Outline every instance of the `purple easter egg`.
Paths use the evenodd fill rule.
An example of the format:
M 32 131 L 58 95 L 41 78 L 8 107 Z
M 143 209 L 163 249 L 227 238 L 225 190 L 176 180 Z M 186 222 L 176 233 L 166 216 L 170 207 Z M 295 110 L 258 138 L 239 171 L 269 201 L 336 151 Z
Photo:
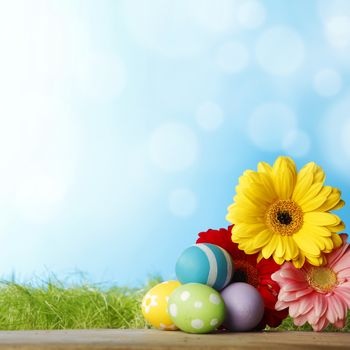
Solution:
M 224 327 L 232 331 L 246 331 L 253 330 L 258 325 L 262 318 L 264 313 L 264 302 L 257 289 L 246 283 L 238 282 L 231 284 L 221 291 L 221 295 L 226 306 L 226 315 L 224 323 L 223 322 Z

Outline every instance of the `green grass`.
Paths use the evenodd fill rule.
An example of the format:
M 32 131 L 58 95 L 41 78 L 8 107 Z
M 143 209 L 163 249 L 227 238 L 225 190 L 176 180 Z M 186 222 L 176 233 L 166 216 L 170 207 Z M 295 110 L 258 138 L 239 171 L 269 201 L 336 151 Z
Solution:
M 295 326 L 292 319 L 289 317 L 284 320 L 280 326 L 273 330 L 288 331 L 312 331 L 312 327 L 308 324 L 304 325 L 305 326 L 299 327 Z M 328 332 L 349 332 L 350 330 L 350 312 L 348 312 L 346 326 L 342 329 L 338 329 L 331 325 L 330 325 L 323 331 Z
M 126 288 L 114 287 L 106 288 L 85 283 L 79 283 L 75 286 L 67 287 L 59 281 L 55 280 L 39 284 L 20 284 L 13 282 L 2 282 L 0 286 L 0 330 L 56 329 L 114 328 L 144 328 L 146 325 L 140 311 L 141 300 L 146 291 L 159 281 L 155 279 L 143 288 Z
M 1 282 L 0 287 L 0 330 L 55 329 L 116 328 L 147 328 L 140 310 L 140 305 L 143 296 L 149 288 L 159 282 L 160 278 L 152 278 L 148 284 L 141 288 L 128 288 L 112 287 L 106 288 L 82 282 L 78 283 L 74 286 L 67 287 L 61 282 L 55 279 L 39 284 L 21 284 L 14 282 Z M 295 327 L 291 319 L 287 318 L 277 330 L 311 330 L 310 326 Z M 348 325 L 343 331 L 349 331 L 350 325 L 350 314 Z M 334 331 L 333 327 L 328 327 L 327 331 Z

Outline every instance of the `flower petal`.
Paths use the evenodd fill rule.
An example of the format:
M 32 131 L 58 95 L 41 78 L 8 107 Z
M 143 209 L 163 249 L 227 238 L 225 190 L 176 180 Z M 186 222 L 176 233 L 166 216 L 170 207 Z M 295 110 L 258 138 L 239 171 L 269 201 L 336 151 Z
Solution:
M 311 325 L 313 329 L 313 330 L 318 332 L 323 330 L 327 327 L 329 323 L 326 316 L 324 315 L 323 317 L 319 319 L 317 323 Z
M 259 194 L 263 188 L 263 184 L 259 183 L 249 182 L 249 183 L 242 185 L 244 184 L 239 184 L 236 188 L 237 195 L 234 197 L 234 201 L 237 203 L 240 201 L 244 202 L 248 205 L 255 208 L 259 208 L 269 204 L 274 199 L 272 198 L 266 197 L 266 194 L 260 195 Z M 258 187 L 258 193 L 257 191 L 256 187 L 257 189 Z
M 302 268 L 303 264 L 304 266 L 305 260 L 305 256 L 300 250 L 298 256 L 294 259 L 292 261 L 294 266 L 298 269 Z
M 344 207 L 345 203 L 343 200 L 340 200 L 337 205 L 336 205 L 329 210 L 336 210 L 340 209 Z
M 286 249 L 285 250 L 285 259 L 288 261 L 292 260 L 296 258 L 299 252 L 299 250 L 294 240 L 291 236 L 285 236 L 284 239 L 286 241 L 285 245 Z
M 279 257 L 275 254 L 277 253 L 274 253 L 273 256 L 274 261 L 279 265 L 281 265 L 285 262 L 285 258 L 281 257 Z
M 304 221 L 312 225 L 319 226 L 337 225 L 341 222 L 340 218 L 336 215 L 330 213 L 324 212 L 309 212 L 304 214 Z
M 299 307 L 298 310 L 298 314 L 301 315 L 306 314 L 312 310 L 313 308 L 313 302 L 312 298 L 304 297 L 306 298 L 300 298 L 300 300 L 298 303 Z
M 281 290 L 284 292 L 293 292 L 301 290 L 307 288 L 307 283 L 306 285 L 305 281 L 300 281 L 302 282 L 288 282 L 288 284 L 282 285 Z
M 257 167 L 258 171 L 258 172 L 265 173 L 271 176 L 273 171 L 273 170 L 270 164 L 269 164 L 265 162 L 259 162 Z
M 327 226 L 327 230 L 328 229 L 332 232 L 333 232 L 337 233 L 345 230 L 345 224 L 342 220 L 338 225 L 334 226 Z
M 347 235 L 345 234 L 340 234 L 342 235 L 338 235 L 342 242 L 342 244 L 341 248 L 335 249 L 332 253 L 328 255 L 328 264 L 335 272 L 339 272 L 341 269 L 342 265 L 342 261 L 346 261 L 345 262 L 349 267 L 350 265 L 350 260 L 349 262 L 350 256 L 349 245 L 347 242 Z M 340 265 L 337 265 L 339 261 Z
M 339 329 L 344 328 L 346 324 L 346 318 L 339 320 L 334 323 L 334 326 Z
M 270 242 L 272 234 L 270 230 L 266 229 L 259 233 L 254 237 L 253 242 L 254 247 L 258 248 L 259 250 L 263 247 Z
M 308 262 L 309 263 L 314 266 L 320 266 L 324 265 L 325 261 L 326 261 L 324 256 L 315 257 L 310 255 L 309 255 L 305 257 Z
M 332 190 L 330 194 L 328 195 L 327 199 L 320 207 L 316 208 L 318 212 L 319 211 L 326 211 L 335 210 L 335 207 L 339 205 L 342 206 L 343 204 L 345 202 L 341 201 L 341 192 L 336 188 L 332 188 Z M 340 203 L 340 201 L 343 202 L 343 203 Z
M 327 298 L 328 305 L 327 312 L 326 316 L 330 323 L 335 323 L 336 321 L 345 317 L 346 313 L 345 314 L 346 309 L 343 304 L 342 299 L 338 298 L 336 294 L 333 294 L 333 295 Z
M 232 239 L 237 237 L 242 238 L 250 238 L 252 239 L 261 232 L 262 232 L 266 229 L 265 225 L 260 223 L 252 224 L 241 223 L 236 225 L 232 228 Z
M 273 175 L 276 193 L 280 199 L 290 199 L 293 193 L 296 181 L 297 175 L 296 166 L 294 162 L 290 157 L 284 157 L 280 156 L 282 157 L 278 157 L 273 166 Z
M 287 279 L 293 281 L 302 282 L 300 281 L 305 281 L 305 276 L 301 270 L 299 269 L 294 268 L 290 263 L 286 263 L 282 266 L 284 267 L 280 269 L 279 274 L 280 274 L 282 278 Z M 286 267 L 287 264 L 291 267 L 289 268 Z
M 262 254 L 265 259 L 268 259 L 272 255 L 276 248 L 278 243 L 278 238 L 277 240 L 278 235 L 274 234 L 272 236 L 271 234 L 271 239 L 270 243 L 264 246 L 262 250 Z
M 314 236 L 309 235 L 307 231 L 303 228 L 300 231 L 293 235 L 293 238 L 296 243 L 300 249 L 304 252 L 306 256 L 310 255 L 315 256 L 320 256 L 320 250 L 317 244 L 316 244 Z
M 314 290 L 311 288 L 307 288 L 302 290 L 301 290 L 295 293 L 295 298 L 298 299 L 311 293 L 313 293 Z
M 310 162 L 303 167 L 299 172 L 297 176 L 297 180 L 293 194 L 292 199 L 298 202 L 303 198 L 310 188 L 313 183 L 324 183 L 325 175 L 321 168 L 314 163 L 315 162 Z
M 238 244 L 238 248 L 241 250 L 242 250 L 247 254 L 255 254 L 260 251 L 261 248 L 256 248 L 258 247 L 254 246 L 253 241 L 252 239 L 243 239 L 241 238 Z
M 276 197 L 275 191 L 271 192 L 269 188 L 264 186 L 264 179 L 259 173 L 251 171 L 246 171 L 239 179 L 239 183 L 236 187 L 237 196 L 243 194 L 245 195 L 254 201 L 258 200 L 265 203 L 272 202 Z
M 346 303 L 347 307 L 350 308 L 350 282 L 343 284 L 337 288 L 337 294 L 341 296 Z
M 332 303 L 337 306 L 335 306 L 337 311 L 338 319 L 339 320 L 346 318 L 347 312 L 347 304 L 345 299 L 344 301 L 344 298 L 335 291 L 335 292 L 331 297 L 332 299 Z
M 228 209 L 229 211 L 226 217 L 227 220 L 233 224 L 246 223 L 250 223 L 254 224 L 256 223 L 263 222 L 263 216 L 261 216 L 256 213 L 235 204 L 236 205 L 231 205 Z
M 335 248 L 339 248 L 343 243 L 341 238 L 339 234 L 335 233 L 334 234 L 333 232 L 331 237 Z
M 298 204 L 302 206 L 304 204 L 309 202 L 318 196 L 323 187 L 323 184 L 320 182 L 317 182 L 313 183 L 303 196 L 298 202 Z M 325 201 L 327 198 L 326 196 Z
M 314 303 L 314 313 L 317 319 L 321 318 L 326 313 L 327 309 L 327 302 L 325 299 L 324 295 L 320 294 L 316 294 L 315 296 Z M 313 322 L 311 323 L 315 323 L 317 322 Z
M 304 222 L 302 229 L 309 234 L 309 233 L 313 232 L 316 236 L 325 237 L 331 238 L 332 233 L 331 232 L 328 228 L 311 224 Z
M 303 315 L 298 316 L 294 318 L 293 319 L 294 324 L 299 327 L 304 325 L 308 320 L 308 316 L 307 314 L 303 314 Z
M 339 273 L 341 271 L 345 269 L 349 269 L 350 267 L 349 262 L 350 264 L 350 254 L 347 254 L 342 257 L 334 264 L 332 264 L 332 266 L 335 272 Z
M 283 301 L 278 300 L 275 305 L 275 309 L 278 311 L 280 311 L 286 308 L 288 308 L 288 304 Z
M 315 196 L 313 197 L 309 197 L 306 199 L 303 198 L 303 200 L 298 202 L 304 212 L 314 211 L 315 210 L 321 206 L 327 199 L 332 189 L 330 186 L 324 186 L 320 192 Z
M 329 322 L 331 323 L 335 323 L 337 321 L 338 317 L 337 309 L 335 308 L 335 304 L 337 303 L 333 303 L 331 300 L 331 298 L 328 298 L 328 304 L 326 316 Z
M 284 257 L 285 251 L 286 250 L 285 243 L 285 238 L 280 235 L 276 235 L 277 243 L 275 253 L 276 257 L 280 258 Z

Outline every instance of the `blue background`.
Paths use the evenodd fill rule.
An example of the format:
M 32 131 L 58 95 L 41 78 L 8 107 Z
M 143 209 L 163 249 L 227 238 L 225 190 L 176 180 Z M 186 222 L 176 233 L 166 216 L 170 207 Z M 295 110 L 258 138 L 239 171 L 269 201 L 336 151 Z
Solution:
M 194 242 L 199 231 L 226 226 L 225 215 L 239 177 L 246 168 L 254 169 L 259 161 L 273 162 L 278 155 L 291 155 L 300 167 L 311 160 L 320 164 L 327 173 L 327 184 L 342 189 L 344 199 L 349 201 L 350 141 L 350 1 L 179 0 L 175 1 L 75 1 L 0 1 L 0 232 L 1 238 L 0 273 L 5 279 L 14 272 L 19 280 L 50 273 L 63 277 L 76 270 L 85 271 L 91 281 L 135 285 L 146 280 L 148 274 L 161 273 L 165 279 L 173 277 L 176 259 L 183 249 Z M 341 213 L 343 221 L 349 221 L 346 207 Z

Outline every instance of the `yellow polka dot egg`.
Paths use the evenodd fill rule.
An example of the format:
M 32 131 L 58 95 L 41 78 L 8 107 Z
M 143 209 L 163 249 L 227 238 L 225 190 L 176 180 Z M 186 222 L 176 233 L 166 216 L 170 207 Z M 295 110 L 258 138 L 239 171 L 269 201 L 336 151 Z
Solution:
M 149 323 L 154 327 L 158 329 L 165 330 L 177 330 L 177 328 L 171 319 L 168 313 L 168 301 L 170 296 L 176 288 L 180 286 L 180 282 L 171 280 L 163 282 L 150 289 L 144 297 L 142 303 L 142 312 L 145 319 Z

